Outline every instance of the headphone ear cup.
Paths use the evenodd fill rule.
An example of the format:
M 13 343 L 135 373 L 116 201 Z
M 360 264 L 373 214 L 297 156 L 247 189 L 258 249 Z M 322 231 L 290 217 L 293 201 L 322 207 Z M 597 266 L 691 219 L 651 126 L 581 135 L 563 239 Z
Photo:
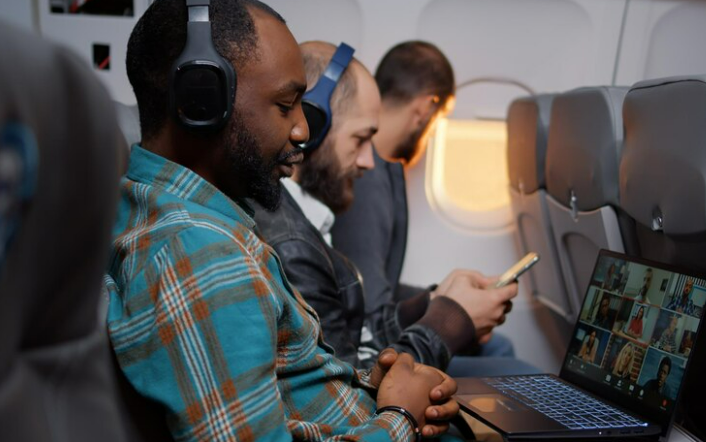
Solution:
M 182 52 L 173 64 L 170 76 L 170 86 L 169 99 L 170 111 L 178 123 L 188 130 L 197 131 L 218 131 L 229 121 L 232 114 L 237 84 L 237 76 L 231 63 L 220 55 L 214 45 L 211 34 L 211 23 L 208 19 L 208 2 L 198 1 L 186 1 L 190 12 L 188 16 L 186 42 Z M 206 20 L 192 18 L 192 7 L 194 12 L 193 17 L 200 17 L 205 13 Z
M 314 87 L 305 94 L 302 100 L 302 107 L 309 129 L 309 138 L 307 142 L 300 144 L 300 148 L 306 152 L 318 148 L 322 142 L 330 128 L 332 119 L 331 104 L 330 102 L 334 91 L 342 75 L 352 59 L 354 49 L 342 42 L 337 49 L 322 75 L 316 83 Z
M 227 108 L 226 98 L 228 97 L 228 92 L 224 87 L 225 81 L 221 77 L 220 72 L 209 66 L 209 68 L 195 67 L 185 71 L 178 76 L 175 82 L 176 109 L 181 118 L 196 122 L 209 122 L 219 120 Z
M 302 101 L 302 107 L 309 129 L 309 141 L 305 144 L 307 149 L 312 149 L 316 147 L 325 136 L 328 129 L 329 117 L 326 112 L 321 109 L 317 104 L 307 101 Z
M 206 62 L 188 62 L 177 69 L 172 76 L 172 86 L 170 100 L 172 111 L 178 122 L 188 129 L 197 130 L 218 130 L 227 122 L 232 114 L 237 82 L 235 72 L 230 63 L 223 59 L 217 59 Z

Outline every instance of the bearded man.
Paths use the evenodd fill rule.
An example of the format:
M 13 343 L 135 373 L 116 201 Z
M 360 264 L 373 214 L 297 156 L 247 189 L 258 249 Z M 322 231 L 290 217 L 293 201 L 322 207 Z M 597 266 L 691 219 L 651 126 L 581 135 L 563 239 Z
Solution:
M 389 309 L 396 309 L 400 302 L 418 296 L 428 289 L 402 283 L 400 279 L 404 262 L 407 240 L 408 212 L 404 168 L 413 167 L 425 151 L 429 135 L 433 129 L 437 120 L 450 112 L 455 102 L 455 76 L 450 62 L 439 48 L 428 42 L 415 40 L 399 43 L 384 55 L 376 70 L 375 77 L 382 99 L 380 127 L 373 140 L 375 168 L 356 182 L 354 190 L 356 197 L 350 208 L 338 216 L 331 231 L 334 248 L 348 257 L 361 272 L 365 291 L 365 307 L 371 334 L 378 337 L 386 324 Z M 473 363 L 473 370 L 496 370 L 507 358 L 515 355 L 510 339 L 496 333 L 482 335 L 467 354 L 486 357 Z M 468 367 L 457 357 L 446 372 L 455 375 L 467 375 Z
M 285 180 L 280 208 L 272 212 L 261 206 L 256 207 L 255 219 L 263 237 L 278 252 L 288 279 L 316 311 L 321 321 L 324 341 L 334 349 L 338 357 L 360 368 L 372 367 L 379 352 L 388 347 L 410 354 L 419 362 L 444 370 L 454 356 L 471 350 L 475 342 L 482 339 L 504 321 L 510 300 L 517 294 L 517 283 L 498 289 L 492 288 L 493 279 L 472 271 L 455 271 L 433 290 L 425 290 L 385 310 L 379 318 L 380 326 L 372 327 L 366 314 L 365 297 L 359 272 L 349 260 L 330 246 L 329 231 L 334 222 L 334 217 L 347 209 L 354 201 L 354 184 L 357 178 L 374 166 L 373 138 L 378 131 L 381 101 L 376 81 L 363 65 L 353 58 L 347 66 L 338 64 L 339 54 L 335 46 L 322 42 L 309 42 L 301 45 L 309 92 L 307 96 L 315 96 L 320 78 L 325 82 L 330 80 L 330 66 L 344 69 L 328 101 L 315 103 L 318 108 L 330 107 L 330 129 L 321 136 L 312 129 L 311 140 L 304 145 L 305 160 L 297 165 L 291 180 Z M 513 359 L 505 364 L 510 372 L 521 372 L 525 369 L 518 360 Z M 502 373 L 504 363 L 496 361 L 491 370 L 483 374 Z M 310 128 L 320 126 L 316 121 L 307 114 Z M 478 374 L 473 371 L 464 371 L 465 375 Z M 364 237 L 367 232 L 363 229 L 359 233 Z

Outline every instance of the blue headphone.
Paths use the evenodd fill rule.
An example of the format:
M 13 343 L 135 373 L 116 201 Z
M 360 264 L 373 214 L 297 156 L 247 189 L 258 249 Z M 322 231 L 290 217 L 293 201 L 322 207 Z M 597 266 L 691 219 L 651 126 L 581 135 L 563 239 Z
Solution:
M 188 16 L 186 44 L 182 52 L 175 61 L 170 74 L 169 105 L 173 116 L 180 125 L 191 131 L 216 131 L 223 127 L 232 114 L 237 82 L 236 73 L 231 63 L 218 54 L 212 40 L 209 12 L 210 0 L 186 0 Z
M 334 91 L 341 77 L 353 58 L 354 49 L 345 43 L 341 43 L 336 50 L 326 69 L 313 88 L 304 95 L 302 101 L 302 106 L 309 128 L 310 137 L 307 142 L 300 144 L 300 148 L 305 151 L 311 151 L 320 146 L 331 126 L 332 117 L 330 101 Z
M 35 137 L 31 130 L 22 124 L 14 122 L 8 122 L 0 130 L 0 268 L 2 268 L 3 259 L 20 225 L 20 218 L 22 205 L 30 201 L 34 194 L 37 179 L 38 167 L 38 152 Z

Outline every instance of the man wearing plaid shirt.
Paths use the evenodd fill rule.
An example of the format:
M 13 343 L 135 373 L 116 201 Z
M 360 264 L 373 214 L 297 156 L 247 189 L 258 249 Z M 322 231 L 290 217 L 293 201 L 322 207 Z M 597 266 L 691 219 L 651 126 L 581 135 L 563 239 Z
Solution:
M 184 46 L 187 10 L 182 0 L 163 0 L 153 3 L 135 27 L 128 44 L 127 69 L 138 101 L 143 141 L 133 147 L 128 170 L 121 183 L 121 197 L 106 285 L 110 292 L 109 333 L 118 362 L 129 382 L 140 394 L 162 405 L 171 435 L 178 441 L 247 440 L 312 440 L 413 441 L 417 424 L 427 437 L 442 432 L 459 407 L 451 398 L 456 383 L 435 369 L 414 363 L 410 355 L 384 354 L 372 372 L 361 373 L 337 359 L 322 338 L 317 315 L 287 282 L 277 254 L 259 239 L 243 199 L 250 196 L 266 207 L 275 208 L 279 199 L 279 178 L 289 176 L 302 155 L 294 146 L 308 139 L 308 131 L 300 103 L 306 82 L 299 48 L 280 16 L 258 0 L 212 0 L 209 10 L 215 48 L 237 68 L 238 85 L 233 115 L 220 132 L 206 134 L 189 132 L 169 118 L 167 99 L 169 70 Z

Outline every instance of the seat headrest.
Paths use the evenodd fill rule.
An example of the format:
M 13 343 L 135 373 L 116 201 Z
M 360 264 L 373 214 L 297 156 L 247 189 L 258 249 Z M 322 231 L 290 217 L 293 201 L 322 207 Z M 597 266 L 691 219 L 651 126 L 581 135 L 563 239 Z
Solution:
M 554 99 L 550 122 L 546 167 L 547 192 L 567 207 L 571 204 L 571 194 L 576 196 L 575 204 L 577 209 L 583 211 L 593 210 L 606 205 L 619 205 L 618 170 L 623 140 L 622 104 L 629 87 L 586 87 L 569 91 L 559 95 Z
M 86 334 L 95 326 L 99 290 L 107 261 L 113 220 L 117 205 L 119 172 L 126 160 L 127 149 L 117 126 L 114 108 L 106 90 L 84 61 L 72 52 L 5 23 L 0 24 L 0 100 L 0 128 L 12 124 L 23 126 L 36 141 L 38 156 L 37 178 L 33 196 L 20 213 L 21 221 L 0 273 L 0 331 L 6 342 L 20 341 L 27 345 L 46 345 Z M 16 321 L 31 321 L 32 326 L 18 325 Z M 8 356 L 0 354 L 0 360 Z
M 513 101 L 508 109 L 507 126 L 508 146 L 507 155 L 509 179 L 511 186 L 522 193 L 531 193 L 545 186 L 545 162 L 548 131 L 552 102 L 555 96 L 554 94 L 544 94 L 519 98 Z
M 118 101 L 114 101 L 119 126 L 126 140 L 128 146 L 130 146 L 141 141 L 141 133 L 138 106 L 136 105 L 127 105 Z
M 674 77 L 641 82 L 632 87 L 626 97 L 623 112 L 625 127 L 625 139 L 623 156 L 620 166 L 620 202 L 625 211 L 640 224 L 671 234 L 692 234 L 706 231 L 706 75 L 686 77 Z

